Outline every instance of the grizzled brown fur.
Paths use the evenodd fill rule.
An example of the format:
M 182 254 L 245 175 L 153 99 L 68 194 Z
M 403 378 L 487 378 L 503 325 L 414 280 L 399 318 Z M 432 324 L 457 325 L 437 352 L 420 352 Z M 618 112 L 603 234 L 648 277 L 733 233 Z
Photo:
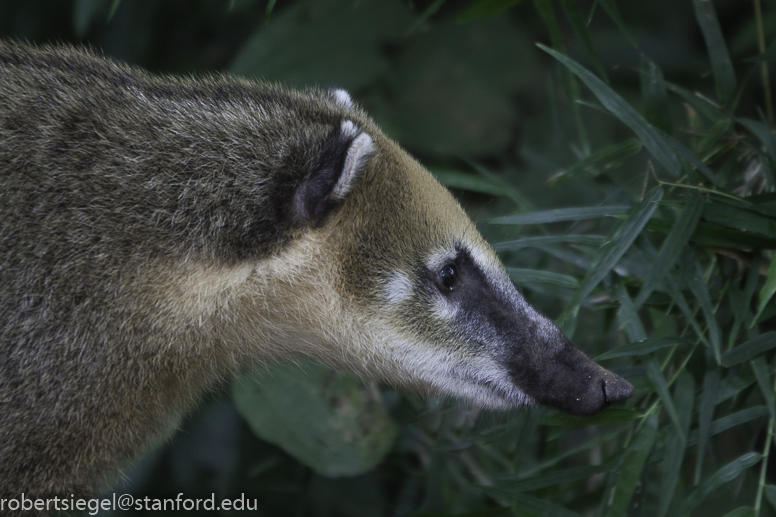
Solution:
M 220 341 L 207 338 L 197 325 L 165 324 L 155 285 L 168 269 L 203 263 L 226 266 L 275 254 L 308 223 L 292 216 L 294 187 L 324 161 L 346 111 L 327 91 L 296 93 L 233 78 L 194 80 L 151 77 L 141 71 L 70 48 L 39 49 L 4 44 L 0 48 L 0 418 L 0 488 L 4 495 L 42 495 L 84 493 L 119 463 L 128 461 L 147 443 L 149 430 L 156 432 L 172 424 L 171 410 L 183 410 L 221 373 L 241 360 L 231 352 L 218 351 Z M 358 111 L 347 110 L 348 117 L 370 126 Z M 187 346 L 206 341 L 212 346 L 206 349 Z

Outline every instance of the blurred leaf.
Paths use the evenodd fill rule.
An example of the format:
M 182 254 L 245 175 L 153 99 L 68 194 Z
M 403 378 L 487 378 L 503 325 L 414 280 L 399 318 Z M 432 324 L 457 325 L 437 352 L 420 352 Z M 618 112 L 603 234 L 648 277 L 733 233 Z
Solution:
M 541 49 L 550 54 L 566 66 L 586 84 L 596 96 L 602 104 L 618 118 L 635 132 L 653 156 L 674 176 L 679 176 L 681 172 L 681 166 L 670 144 L 661 133 L 650 125 L 628 104 L 613 90 L 590 72 L 566 56 L 541 44 L 537 44 Z
M 498 196 L 504 196 L 508 195 L 502 186 L 494 183 L 483 177 L 462 171 L 445 169 L 433 169 L 432 167 L 431 171 L 440 183 L 448 187 L 477 192 Z
M 598 0 L 610 18 L 634 47 L 637 46 L 636 41 L 631 34 L 622 18 L 616 3 L 614 0 Z
M 720 365 L 721 359 L 721 333 L 711 301 L 707 285 L 704 279 L 694 253 L 688 246 L 682 254 L 682 268 L 686 283 L 697 299 L 705 316 L 709 334 L 709 340 L 716 362 Z
M 671 433 L 667 441 L 666 452 L 662 465 L 663 475 L 661 486 L 658 517 L 664 517 L 667 513 L 680 477 L 680 471 L 684 458 L 690 426 L 692 420 L 695 386 L 692 376 L 683 370 L 676 380 L 674 391 L 674 405 L 679 416 L 680 433 Z
M 604 242 L 605 238 L 599 235 L 566 234 L 566 235 L 535 236 L 531 237 L 526 237 L 519 239 L 510 241 L 498 242 L 493 245 L 496 251 L 515 251 L 526 248 L 534 247 L 543 248 L 547 246 L 560 243 L 577 244 L 581 244 L 593 246 L 599 246 Z
M 643 416 L 634 410 L 619 408 L 611 408 L 611 407 L 591 417 L 575 417 L 560 413 L 547 417 L 541 418 L 538 424 L 550 426 L 597 426 L 619 424 L 631 422 Z
M 735 73 L 719 23 L 711 0 L 693 0 L 697 21 L 701 28 L 708 51 L 717 90 L 717 96 L 724 103 L 730 100 L 736 89 L 736 82 Z
M 389 65 L 382 52 L 382 45 L 394 38 L 398 38 L 411 19 L 410 14 L 400 3 L 380 2 L 368 6 L 364 3 L 354 3 L 348 0 L 334 0 L 323 2 L 303 0 L 274 15 L 270 24 L 260 26 L 243 46 L 230 67 L 230 71 L 236 74 L 282 82 L 288 86 L 307 87 L 318 84 L 337 86 L 352 90 L 360 89 L 386 71 Z
M 512 507 L 518 511 L 514 512 L 518 515 L 526 515 L 519 510 L 529 511 L 531 515 L 537 515 L 559 517 L 581 517 L 580 514 L 566 509 L 554 503 L 521 493 L 515 497 Z
M 570 289 L 576 289 L 579 284 L 578 280 L 574 277 L 567 275 L 560 274 L 548 271 L 515 268 L 507 267 L 507 271 L 511 279 L 517 284 L 523 286 L 530 286 L 534 284 L 547 285 Z
M 754 517 L 756 516 L 754 508 L 746 506 L 740 507 L 733 510 L 724 515 L 723 517 Z
M 771 414 L 771 419 L 776 420 L 776 404 L 774 401 L 774 390 L 768 365 L 764 357 L 761 356 L 749 362 L 754 373 L 758 384 L 766 402 L 766 406 Z
M 277 0 L 268 0 L 267 5 L 265 11 L 265 22 L 268 22 L 274 9 Z
M 457 18 L 459 22 L 466 22 L 471 20 L 496 14 L 508 9 L 518 4 L 522 0 L 477 0 L 462 11 Z
M 682 505 L 682 514 L 688 514 L 710 494 L 726 483 L 733 480 L 746 470 L 759 462 L 762 457 L 761 454 L 752 452 L 743 455 L 721 468 L 706 480 L 694 491 L 689 495 Z
M 568 221 L 576 221 L 601 217 L 626 214 L 632 207 L 617 205 L 615 206 L 587 207 L 560 209 L 554 209 L 494 218 L 489 221 L 490 224 L 516 224 L 523 225 L 538 224 Z
M 692 345 L 692 341 L 686 338 L 674 337 L 667 337 L 665 338 L 653 338 L 645 340 L 641 342 L 628 344 L 609 351 L 596 357 L 596 362 L 608 359 L 625 356 L 641 356 L 646 355 L 663 348 L 680 345 L 688 346 Z
M 339 374 L 317 363 L 304 361 L 304 371 L 295 364 L 276 364 L 269 373 L 266 368 L 255 370 L 234 380 L 232 384 L 233 396 L 238 409 L 258 436 L 281 447 L 287 452 L 316 471 L 326 476 L 350 476 L 369 471 L 377 465 L 389 451 L 398 430 L 387 412 L 377 392 L 366 386 L 352 374 Z
M 404 37 L 408 37 L 418 29 L 423 23 L 437 12 L 446 2 L 446 0 L 436 0 L 431 4 L 426 9 L 412 24 L 407 30 L 404 35 Z
M 709 247 L 727 248 L 737 250 L 764 249 L 776 249 L 776 240 L 747 232 L 705 222 L 700 220 L 691 239 L 691 243 Z M 648 225 L 648 229 L 668 234 L 673 227 L 671 222 L 658 218 L 653 218 Z
M 768 269 L 766 281 L 761 290 L 759 296 L 759 303 L 756 315 L 753 319 L 751 326 L 753 327 L 757 322 L 760 316 L 763 312 L 766 306 L 776 292 L 776 256 L 774 256 Z
M 91 25 L 104 10 L 107 4 L 108 0 L 76 0 L 73 11 L 73 24 L 76 35 L 79 39 L 85 37 Z
M 580 304 L 615 266 L 639 235 L 650 219 L 663 195 L 663 189 L 657 187 L 647 194 L 646 198 L 633 209 L 628 217 L 616 231 L 611 238 L 600 250 L 593 264 L 587 273 L 579 288 L 574 294 L 564 314 L 561 318 L 564 322 L 569 317 L 575 317 L 579 309 Z M 570 329 L 568 334 L 573 334 Z
M 664 278 L 668 270 L 674 265 L 689 241 L 694 232 L 704 207 L 704 198 L 698 191 L 691 191 L 687 197 L 687 201 L 661 248 L 657 258 L 635 301 L 637 310 L 652 292 Z
M 575 32 L 582 42 L 588 57 L 592 62 L 603 79 L 607 84 L 609 80 L 604 67 L 599 58 L 585 22 L 580 12 L 575 0 L 561 0 L 561 5 L 567 17 Z
M 596 465 L 592 466 L 575 467 L 540 475 L 533 475 L 529 478 L 521 479 L 507 482 L 498 486 L 498 488 L 511 491 L 526 492 L 532 491 L 581 480 L 587 479 L 594 475 L 608 470 L 610 466 L 602 465 Z
M 766 498 L 770 503 L 776 511 L 776 485 L 766 485 L 764 489 L 764 494 Z
M 642 54 L 640 55 L 641 67 L 641 90 L 645 108 L 645 115 L 647 122 L 664 131 L 670 134 L 672 127 L 668 106 L 667 89 L 662 70 L 651 60 Z
M 608 170 L 617 166 L 625 159 L 637 153 L 641 150 L 642 146 L 641 142 L 636 138 L 632 138 L 620 143 L 614 144 L 606 147 L 578 161 L 571 166 L 555 174 L 550 178 L 549 182 L 553 184 L 562 179 L 567 179 L 575 176 L 579 173 L 586 172 L 588 177 L 594 177 Z
M 709 180 L 712 185 L 716 185 L 716 181 L 714 173 L 711 170 L 698 156 L 676 139 L 669 135 L 662 133 L 665 140 L 677 154 L 679 157 L 684 159 L 691 164 Z
M 776 331 L 772 331 L 760 335 L 742 344 L 727 352 L 723 355 L 721 364 L 726 367 L 731 367 L 742 362 L 747 361 L 775 347 L 776 347 Z
M 715 404 L 719 404 L 724 401 L 736 395 L 756 382 L 753 372 L 747 369 L 737 369 L 736 373 L 731 373 L 720 383 L 716 398 Z
M 609 498 L 610 503 L 605 516 L 618 517 L 626 514 L 627 509 L 639 482 L 647 459 L 653 447 L 657 433 L 658 423 L 657 418 L 653 415 L 648 415 L 641 429 L 635 436 L 628 450 L 622 455 L 619 473 L 613 494 Z

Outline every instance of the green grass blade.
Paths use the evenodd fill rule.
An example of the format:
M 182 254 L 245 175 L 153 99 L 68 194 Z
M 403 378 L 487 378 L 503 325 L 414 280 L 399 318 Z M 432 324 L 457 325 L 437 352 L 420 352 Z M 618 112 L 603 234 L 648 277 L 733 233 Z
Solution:
M 632 45 L 636 48 L 637 44 L 635 38 L 632 36 L 619 12 L 615 0 L 599 0 L 606 13 Z
M 612 270 L 642 231 L 650 219 L 663 195 L 663 190 L 659 187 L 655 187 L 643 201 L 636 206 L 628 217 L 617 230 L 609 241 L 602 247 L 593 264 L 569 304 L 569 308 L 560 319 L 564 321 L 575 317 L 583 299 L 590 294 L 595 287 Z M 566 329 L 572 334 L 571 329 Z
M 703 219 L 709 222 L 732 228 L 746 232 L 755 232 L 763 235 L 771 239 L 776 239 L 776 218 L 762 215 L 754 211 L 737 207 L 724 203 L 710 203 L 705 206 L 703 214 Z
M 752 321 L 752 328 L 756 324 L 760 316 L 763 312 L 766 306 L 776 292 L 776 256 L 774 256 L 768 269 L 766 281 L 761 290 L 759 296 L 759 302 L 757 312 Z
M 721 468 L 700 485 L 696 490 L 691 493 L 682 505 L 682 509 L 681 514 L 688 514 L 710 494 L 726 483 L 731 481 L 737 477 L 747 469 L 759 462 L 762 457 L 759 453 L 750 452 L 743 455 L 731 462 Z
M 586 177 L 595 177 L 602 173 L 615 167 L 620 164 L 623 160 L 639 152 L 643 147 L 640 141 L 636 138 L 632 138 L 623 142 L 607 146 L 576 162 L 571 166 L 555 174 L 550 178 L 549 183 L 553 185 L 560 181 L 568 179 L 575 176 L 580 173 L 586 173 Z
M 640 58 L 641 62 L 641 89 L 645 110 L 645 115 L 647 122 L 664 131 L 670 134 L 672 131 L 672 125 L 668 105 L 667 90 L 662 71 L 654 62 L 647 58 L 642 54 Z
M 723 355 L 721 364 L 726 367 L 731 367 L 742 362 L 749 360 L 775 347 L 776 347 L 776 331 L 771 331 L 760 335 L 746 342 L 727 352 Z
M 606 512 L 605 516 L 619 517 L 625 514 L 640 479 L 647 459 L 654 445 L 658 426 L 657 418 L 651 414 L 646 420 L 640 431 L 636 435 L 628 450 L 622 455 L 619 474 L 613 493 L 609 500 L 610 505 Z
M 725 514 L 723 517 L 755 517 L 755 512 L 754 508 L 748 506 L 744 506 L 735 509 Z
M 503 186 L 490 181 L 486 178 L 465 172 L 456 170 L 442 169 L 431 169 L 431 171 L 440 183 L 448 187 L 453 188 L 497 196 L 508 196 L 508 193 L 504 190 Z
M 646 373 L 660 400 L 669 416 L 677 431 L 684 439 L 687 436 L 683 434 L 682 427 L 678 414 L 668 390 L 664 377 L 659 366 L 654 358 L 650 357 L 646 362 Z
M 430 5 L 426 9 L 412 24 L 405 32 L 404 37 L 408 37 L 418 29 L 425 21 L 436 13 L 444 4 L 448 0 L 437 0 Z
M 558 505 L 542 499 L 524 494 L 520 494 L 515 499 L 513 506 L 514 515 L 544 515 L 558 517 L 582 517 L 577 513 L 566 509 Z
M 511 278 L 516 284 L 529 287 L 534 284 L 543 285 L 568 289 L 574 289 L 578 288 L 579 284 L 578 280 L 572 276 L 547 271 L 516 268 L 507 268 L 507 271 Z
M 681 432 L 672 434 L 668 439 L 666 446 L 666 455 L 663 460 L 662 468 L 663 472 L 660 495 L 658 517 L 664 517 L 668 512 L 679 478 L 687 443 L 686 437 L 689 433 L 690 424 L 692 419 L 695 385 L 692 376 L 683 370 L 676 380 L 674 391 L 674 405 L 679 416 L 680 428 Z
M 715 81 L 718 98 L 724 103 L 728 102 L 735 92 L 736 88 L 736 78 L 731 59 L 711 0 L 693 0 L 697 22 L 701 28 L 707 48 Z
M 766 485 L 764 492 L 766 498 L 770 503 L 776 511 L 776 485 Z
M 663 165 L 667 170 L 675 176 L 679 176 L 681 172 L 681 165 L 672 148 L 661 133 L 645 121 L 643 117 L 639 114 L 613 90 L 597 77 L 573 60 L 558 52 L 538 43 L 540 48 L 554 57 L 567 67 L 588 86 L 601 103 L 620 120 L 634 131 L 657 161 Z
M 714 357 L 717 363 L 721 365 L 721 333 L 711 301 L 710 295 L 694 253 L 690 248 L 685 248 L 681 258 L 683 272 L 688 286 L 695 296 L 699 303 L 704 314 L 708 329 L 709 335 L 709 342 L 711 346 Z
M 587 466 L 570 468 L 541 475 L 535 475 L 527 478 L 509 482 L 496 487 L 506 489 L 522 492 L 532 491 L 581 480 L 586 479 L 598 473 L 607 471 L 609 467 L 605 465 L 597 465 L 593 466 Z
M 565 235 L 537 236 L 531 237 L 527 237 L 515 240 L 496 243 L 493 246 L 496 251 L 515 251 L 530 247 L 541 248 L 556 244 L 579 244 L 593 246 L 599 246 L 604 242 L 605 237 L 598 235 L 569 234 Z
M 491 224 L 510 224 L 524 225 L 539 224 L 590 219 L 608 216 L 627 214 L 631 207 L 620 205 L 613 206 L 587 207 L 560 209 L 554 209 L 494 218 L 487 222 Z
M 712 423 L 709 435 L 713 436 L 738 426 L 769 415 L 768 408 L 763 405 L 751 407 L 726 416 L 716 420 Z M 688 447 L 699 442 L 699 434 L 697 430 L 690 433 L 688 441 Z
M 690 346 L 694 343 L 688 339 L 677 337 L 668 337 L 664 338 L 652 338 L 641 342 L 628 344 L 602 354 L 595 358 L 596 362 L 618 357 L 641 356 L 649 354 L 657 350 L 678 345 Z
M 619 408 L 609 408 L 591 417 L 576 417 L 560 413 L 539 419 L 539 424 L 549 426 L 572 427 L 581 427 L 620 424 L 631 422 L 643 416 L 634 410 Z
M 776 404 L 774 400 L 773 384 L 767 362 L 764 357 L 760 356 L 750 362 L 753 371 L 760 389 L 766 402 L 766 406 L 771 414 L 771 419 L 776 420 Z
M 635 305 L 637 310 L 663 279 L 670 268 L 674 265 L 689 241 L 702 214 L 704 203 L 704 197 L 697 191 L 692 191 L 688 197 L 687 202 L 665 241 L 651 270 L 635 301 Z
M 705 374 L 698 421 L 697 439 L 699 444 L 696 460 L 694 479 L 694 485 L 699 484 L 705 451 L 712 431 L 712 421 L 716 404 L 717 394 L 720 383 L 720 370 L 713 365 L 709 365 L 709 369 Z

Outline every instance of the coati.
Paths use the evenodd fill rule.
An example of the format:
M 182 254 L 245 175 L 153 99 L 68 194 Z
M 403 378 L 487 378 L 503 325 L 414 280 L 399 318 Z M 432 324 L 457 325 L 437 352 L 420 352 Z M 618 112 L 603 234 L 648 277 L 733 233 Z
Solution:
M 0 43 L 0 482 L 2 495 L 38 497 L 87 493 L 167 428 L 217 381 L 249 364 L 294 354 L 306 355 L 407 389 L 457 396 L 491 408 L 512 408 L 535 403 L 551 405 L 573 415 L 590 415 L 633 394 L 630 383 L 595 364 L 519 294 L 493 251 L 449 192 L 393 141 L 341 90 L 293 91 L 225 75 L 201 79 L 156 77 L 85 50 Z

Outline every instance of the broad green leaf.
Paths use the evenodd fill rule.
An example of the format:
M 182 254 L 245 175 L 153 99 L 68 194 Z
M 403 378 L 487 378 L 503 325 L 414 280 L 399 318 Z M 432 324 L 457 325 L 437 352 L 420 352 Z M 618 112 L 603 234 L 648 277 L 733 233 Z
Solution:
M 656 187 L 647 195 L 645 199 L 634 208 L 628 217 L 616 231 L 610 240 L 601 249 L 579 288 L 574 294 L 569 304 L 569 308 L 561 318 L 564 322 L 570 317 L 575 317 L 579 309 L 580 304 L 615 266 L 639 235 L 650 219 L 663 195 L 663 191 L 660 187 Z M 572 329 L 568 329 L 569 334 L 573 334 Z
M 566 235 L 557 235 L 543 236 L 525 237 L 520 239 L 495 243 L 493 246 L 496 251 L 515 251 L 526 248 L 533 247 L 541 248 L 558 243 L 579 244 L 594 246 L 600 246 L 605 240 L 604 236 L 596 235 L 568 234 Z
M 759 295 L 759 302 L 757 312 L 752 321 L 751 327 L 754 327 L 765 308 L 768 303 L 776 293 L 776 254 L 772 260 L 767 272 L 767 275 L 765 283 L 762 288 Z
M 654 358 L 650 357 L 645 362 L 647 376 L 652 384 L 662 404 L 676 428 L 677 432 L 682 433 L 682 426 L 680 422 L 678 414 L 674 406 L 673 401 L 668 391 L 668 388 L 659 366 Z
M 719 404 L 736 395 L 756 382 L 753 372 L 748 369 L 739 368 L 735 373 L 731 373 L 720 383 L 715 404 Z
M 576 289 L 579 285 L 578 280 L 574 277 L 567 275 L 560 274 L 548 271 L 516 268 L 507 268 L 507 272 L 512 280 L 519 285 L 529 286 L 533 284 L 546 285 L 563 288 L 572 289 Z
M 507 489 L 511 491 L 526 492 L 586 479 L 596 474 L 607 471 L 609 467 L 605 465 L 596 465 L 594 466 L 587 466 L 570 468 L 556 471 L 540 475 L 536 475 L 502 484 L 497 487 L 501 489 Z
M 750 452 L 743 455 L 731 462 L 721 468 L 706 480 L 695 490 L 689 495 L 682 505 L 682 514 L 688 514 L 710 494 L 726 483 L 731 481 L 737 477 L 747 469 L 759 462 L 762 457 L 759 453 Z
M 613 206 L 587 207 L 560 209 L 554 209 L 494 218 L 489 221 L 490 224 L 513 224 L 524 225 L 550 223 L 568 221 L 576 221 L 597 218 L 607 216 L 627 214 L 631 207 L 620 205 Z
M 774 400 L 774 390 L 769 367 L 764 357 L 761 356 L 749 362 L 754 373 L 761 391 L 766 402 L 766 405 L 771 415 L 771 419 L 776 420 L 776 404 Z
M 711 0 L 693 0 L 697 20 L 701 28 L 708 51 L 716 86 L 718 98 L 724 103 L 730 100 L 736 89 L 736 79 L 731 59 Z
M 626 514 L 627 509 L 641 477 L 647 458 L 653 447 L 657 433 L 658 423 L 657 418 L 653 415 L 648 416 L 641 429 L 636 435 L 627 451 L 622 455 L 619 473 L 613 494 L 609 497 L 610 505 L 604 515 L 614 517 L 619 517 Z
M 663 477 L 661 486 L 658 517 L 662 517 L 666 515 L 670 506 L 680 475 L 680 471 L 684 458 L 689 430 L 692 418 L 695 386 L 692 376 L 683 370 L 676 380 L 674 391 L 674 405 L 679 416 L 680 432 L 671 434 L 667 440 L 665 456 L 662 463 Z
M 651 270 L 635 301 L 636 310 L 640 307 L 665 276 L 668 270 L 674 265 L 689 241 L 696 227 L 702 213 L 704 204 L 704 197 L 697 191 L 693 191 L 688 195 L 686 204 L 663 244 Z
M 749 360 L 775 347 L 776 347 L 776 331 L 771 331 L 760 335 L 746 342 L 727 352 L 723 355 L 721 364 L 726 367 L 731 367 L 742 362 Z
M 721 333 L 711 301 L 710 295 L 694 253 L 688 246 L 683 252 L 681 257 L 682 267 L 686 282 L 698 301 L 705 316 L 709 334 L 709 342 L 711 346 L 715 360 L 719 365 L 721 362 Z
M 347 373 L 337 373 L 317 363 L 305 361 L 303 370 L 294 364 L 280 363 L 269 370 L 262 368 L 237 378 L 232 383 L 233 396 L 237 407 L 255 433 L 264 440 L 276 444 L 300 461 L 324 476 L 350 476 L 366 472 L 374 468 L 389 451 L 396 435 L 397 430 L 376 390 L 365 385 L 354 375 Z
M 675 176 L 681 175 L 681 166 L 670 144 L 661 133 L 650 125 L 628 104 L 613 90 L 603 82 L 583 67 L 566 56 L 539 43 L 540 48 L 554 57 L 567 67 L 589 87 L 603 105 L 618 118 L 635 132 L 653 156 L 671 173 Z
M 574 427 L 597 426 L 619 424 L 631 422 L 641 417 L 641 414 L 633 410 L 621 408 L 609 408 L 591 417 L 576 417 L 560 413 L 540 419 L 538 424 L 550 426 L 570 426 Z
M 522 0 L 478 0 L 470 5 L 460 13 L 457 19 L 460 22 L 464 22 L 483 17 L 499 13 L 508 9 L 518 4 Z
M 440 169 L 431 169 L 431 171 L 440 183 L 448 187 L 454 188 L 498 196 L 504 196 L 508 195 L 503 186 L 494 183 L 480 176 L 461 171 Z
M 698 422 L 697 439 L 700 445 L 696 457 L 694 480 L 695 485 L 699 484 L 706 447 L 709 439 L 712 433 L 712 424 L 720 381 L 720 372 L 716 365 L 708 364 L 708 368 L 704 377 L 703 388 Z
M 641 342 L 628 344 L 602 354 L 595 358 L 596 362 L 608 359 L 625 356 L 643 356 L 660 349 L 679 345 L 688 346 L 692 346 L 692 341 L 688 339 L 677 337 L 668 337 L 664 338 L 653 338 L 645 340 Z

